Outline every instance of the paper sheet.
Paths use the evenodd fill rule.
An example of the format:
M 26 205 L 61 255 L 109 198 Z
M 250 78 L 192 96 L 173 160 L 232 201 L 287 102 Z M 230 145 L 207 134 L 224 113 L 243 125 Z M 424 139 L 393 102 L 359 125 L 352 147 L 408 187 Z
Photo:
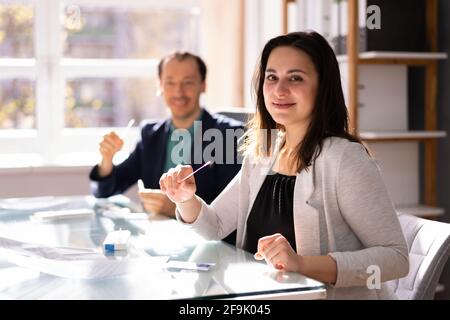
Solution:
M 67 204 L 69 200 L 62 198 L 58 198 L 49 196 L 47 197 L 23 198 L 18 198 L 6 199 L 0 200 L 0 210 L 26 211 L 30 211 L 47 210 L 51 208 L 56 208 Z
M 90 217 L 95 214 L 94 210 L 90 209 L 69 209 L 67 210 L 43 211 L 39 211 L 30 216 L 30 220 L 37 222 L 50 222 L 54 221 L 72 219 Z
M 162 268 L 168 257 L 153 257 L 140 254 L 138 258 L 117 259 L 107 257 L 102 252 L 95 249 L 87 248 L 78 248 L 52 247 L 22 242 L 11 239 L 0 237 L 0 254 L 7 260 L 22 267 L 61 277 L 67 278 L 88 279 L 103 278 L 127 274 L 142 268 Z

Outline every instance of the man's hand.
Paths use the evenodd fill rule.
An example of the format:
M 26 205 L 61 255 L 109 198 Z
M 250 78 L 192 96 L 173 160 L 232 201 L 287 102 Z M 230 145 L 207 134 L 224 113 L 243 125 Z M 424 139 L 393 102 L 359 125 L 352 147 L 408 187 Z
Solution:
M 101 162 L 99 165 L 99 176 L 102 177 L 109 175 L 111 173 L 113 166 L 112 160 L 115 154 L 120 151 L 124 143 L 124 141 L 113 131 L 103 136 L 103 138 L 99 145 L 99 150 L 101 154 L 102 158 Z
M 138 183 L 139 190 L 138 194 L 143 206 L 145 211 L 149 213 L 153 213 L 162 214 L 171 217 L 175 217 L 175 210 L 176 206 L 161 190 L 155 189 L 149 189 L 144 187 L 141 179 Z

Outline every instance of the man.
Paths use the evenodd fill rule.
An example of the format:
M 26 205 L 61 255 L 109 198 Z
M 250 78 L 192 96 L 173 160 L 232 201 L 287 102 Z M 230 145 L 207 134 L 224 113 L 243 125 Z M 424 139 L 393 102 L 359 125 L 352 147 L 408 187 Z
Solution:
M 116 166 L 112 162 L 114 155 L 123 147 L 123 141 L 115 132 L 111 132 L 103 137 L 99 149 L 102 157 L 101 162 L 91 170 L 90 177 L 93 194 L 97 197 L 107 197 L 124 192 L 142 178 L 146 189 L 139 191 L 139 196 L 146 211 L 158 213 L 173 217 L 175 212 L 175 205 L 159 189 L 159 180 L 162 174 L 180 163 L 191 164 L 195 170 L 207 161 L 203 156 L 203 152 L 212 142 L 196 139 L 208 130 L 219 130 L 223 137 L 223 150 L 216 150 L 218 154 L 222 153 L 223 161 L 215 161 L 212 165 L 201 170 L 195 175 L 198 187 L 197 194 L 207 202 L 212 202 L 215 198 L 240 170 L 240 164 L 236 149 L 236 138 L 231 144 L 226 142 L 226 136 L 232 129 L 239 137 L 243 132 L 243 123 L 220 115 L 212 115 L 200 107 L 200 97 L 206 88 L 206 78 L 207 68 L 201 58 L 193 54 L 176 52 L 162 59 L 158 66 L 159 90 L 171 112 L 171 118 L 166 120 L 149 122 L 143 126 L 141 133 L 141 139 L 134 150 L 125 161 Z M 187 129 L 191 137 L 190 154 L 184 153 L 181 158 L 176 155 L 179 142 L 176 138 L 177 129 Z M 226 153 L 232 152 L 232 161 L 225 161 L 231 157 L 225 157 Z

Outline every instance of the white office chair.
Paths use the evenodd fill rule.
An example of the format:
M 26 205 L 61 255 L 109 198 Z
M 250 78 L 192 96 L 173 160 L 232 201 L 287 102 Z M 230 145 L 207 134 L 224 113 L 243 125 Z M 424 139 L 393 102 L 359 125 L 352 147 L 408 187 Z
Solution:
M 406 277 L 388 282 L 393 288 L 399 299 L 408 300 L 429 300 L 433 299 L 440 276 L 449 257 L 450 253 L 450 224 L 424 219 L 409 215 L 403 214 L 398 216 L 402 229 L 405 235 L 409 250 L 410 270 Z

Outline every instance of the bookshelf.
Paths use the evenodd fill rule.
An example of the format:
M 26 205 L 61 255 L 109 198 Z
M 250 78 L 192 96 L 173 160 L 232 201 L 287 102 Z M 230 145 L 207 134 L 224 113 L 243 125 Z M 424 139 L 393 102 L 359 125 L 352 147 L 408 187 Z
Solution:
M 423 217 L 434 218 L 444 214 L 444 210 L 437 207 L 436 179 L 437 175 L 437 140 L 447 136 L 447 132 L 438 130 L 437 123 L 437 66 L 439 61 L 448 58 L 446 53 L 438 52 L 437 40 L 438 0 L 390 1 L 358 0 L 296 0 L 298 15 L 298 25 L 305 29 L 315 30 L 325 36 L 335 50 L 341 70 L 343 88 L 349 112 L 349 124 L 354 133 L 358 134 L 373 153 L 381 168 L 385 182 L 397 211 Z M 423 68 L 425 73 L 423 106 L 424 116 L 422 130 L 411 130 L 408 123 L 410 104 L 408 100 L 408 71 L 410 67 Z M 368 30 L 365 21 L 368 5 L 379 3 L 381 7 L 381 31 Z M 287 6 L 294 0 L 283 0 L 282 32 L 287 32 Z M 402 5 L 409 8 L 408 17 L 402 10 Z M 418 26 L 413 29 L 407 27 L 416 22 Z M 412 15 L 418 20 L 410 20 Z
M 418 168 L 414 180 L 419 181 L 420 165 L 422 165 L 423 195 L 417 194 L 416 199 L 409 197 L 405 203 L 398 203 L 393 199 L 398 211 L 423 217 L 434 218 L 445 213 L 443 209 L 436 207 L 437 203 L 436 181 L 437 173 L 437 139 L 446 137 L 446 132 L 437 130 L 437 64 L 439 60 L 447 58 L 447 54 L 437 52 L 437 0 L 425 0 L 425 20 L 427 48 L 427 52 L 372 51 L 362 52 L 358 49 L 360 12 L 358 0 L 347 0 L 348 18 L 347 54 L 338 56 L 339 63 L 347 68 L 346 81 L 347 95 L 351 128 L 367 143 L 370 149 L 386 149 L 391 152 L 398 147 L 398 160 L 397 167 L 403 165 L 414 157 L 414 164 L 408 169 Z M 424 130 L 420 131 L 410 131 L 407 126 L 408 106 L 400 106 L 405 119 L 401 120 L 401 125 L 393 130 L 383 130 L 383 124 L 379 121 L 381 130 L 365 130 L 361 123 L 364 117 L 361 101 L 364 95 L 361 91 L 361 78 L 368 77 L 381 69 L 385 72 L 397 68 L 393 73 L 402 74 L 398 78 L 402 81 L 389 84 L 396 86 L 401 86 L 400 90 L 395 87 L 385 99 L 398 99 L 400 94 L 405 95 L 405 84 L 407 84 L 407 70 L 408 66 L 418 66 L 425 69 Z M 423 164 L 419 164 L 419 143 L 423 144 Z M 384 172 L 383 163 L 383 151 L 380 151 L 381 166 Z M 412 193 L 419 193 L 420 188 L 417 184 L 414 189 Z M 396 144 L 396 147 L 386 148 L 387 144 Z M 406 102 L 407 93 L 404 99 L 399 99 Z M 411 184 L 403 187 L 410 188 Z M 402 149 L 406 150 L 402 156 Z M 383 91 L 378 93 L 383 96 Z M 387 168 L 387 172 L 392 171 Z

